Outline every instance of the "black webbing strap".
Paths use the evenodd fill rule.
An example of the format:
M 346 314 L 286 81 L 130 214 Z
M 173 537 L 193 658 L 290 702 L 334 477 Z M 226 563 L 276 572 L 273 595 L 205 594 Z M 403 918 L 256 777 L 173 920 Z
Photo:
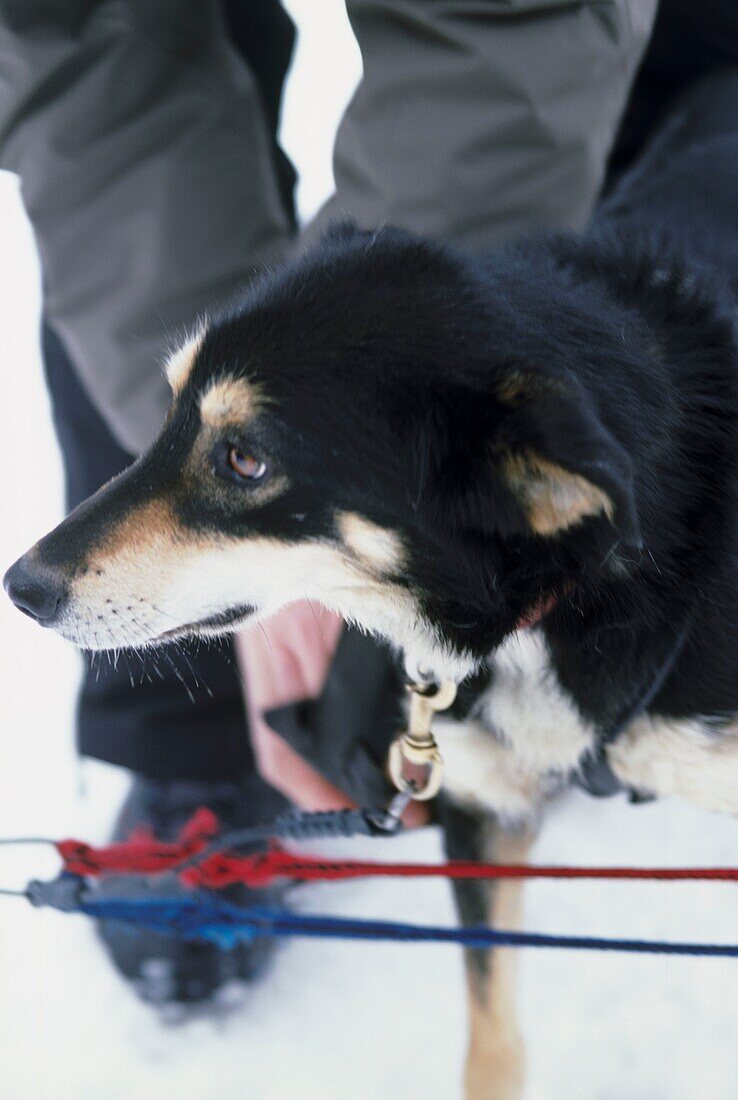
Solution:
M 628 789 L 635 801 L 645 800 L 643 794 L 624 785 L 612 771 L 607 756 L 607 749 L 627 727 L 645 712 L 659 693 L 682 653 L 694 620 L 694 615 L 691 609 L 665 659 L 655 675 L 636 700 L 614 724 L 611 729 L 599 738 L 597 745 L 583 756 L 578 771 L 574 776 L 575 783 L 589 793 L 597 797 L 606 797 Z

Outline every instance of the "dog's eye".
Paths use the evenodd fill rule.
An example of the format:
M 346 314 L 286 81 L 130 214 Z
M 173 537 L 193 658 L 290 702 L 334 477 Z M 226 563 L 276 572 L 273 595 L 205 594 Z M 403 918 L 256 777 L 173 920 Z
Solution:
M 228 452 L 227 459 L 230 469 L 241 479 L 253 482 L 263 479 L 267 471 L 267 466 L 265 462 L 243 451 L 237 445 L 230 445 Z

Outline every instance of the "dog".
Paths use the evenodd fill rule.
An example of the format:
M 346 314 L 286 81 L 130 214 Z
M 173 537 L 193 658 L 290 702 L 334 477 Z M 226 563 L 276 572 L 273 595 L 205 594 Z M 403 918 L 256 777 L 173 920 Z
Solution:
M 167 422 L 152 449 L 69 516 L 7 571 L 4 584 L 18 608 L 87 650 L 132 647 L 234 630 L 292 601 L 311 598 L 392 644 L 414 675 L 462 684 L 459 700 L 436 727 L 447 770 L 443 817 L 451 856 L 520 860 L 544 803 L 569 783 L 621 785 L 640 797 L 680 795 L 714 811 L 738 812 L 738 342 L 736 328 L 738 277 L 738 71 L 727 71 L 689 89 L 636 165 L 597 211 L 586 234 L 542 233 L 482 255 L 468 255 L 394 229 L 334 228 L 317 246 L 247 292 L 237 308 L 201 327 L 167 362 L 173 400 Z M 520 1096 L 523 1050 L 514 1020 L 511 952 L 468 952 L 471 1030 L 466 1094 L 476 1100 Z M 457 887 L 462 920 L 516 925 L 519 887 L 469 883 Z

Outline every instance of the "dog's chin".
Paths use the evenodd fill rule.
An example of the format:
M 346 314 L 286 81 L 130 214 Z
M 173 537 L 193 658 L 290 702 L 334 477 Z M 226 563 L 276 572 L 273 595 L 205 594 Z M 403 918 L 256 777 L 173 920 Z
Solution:
M 123 616 L 116 616 L 114 630 L 102 630 L 99 624 L 100 615 L 95 618 L 96 629 L 91 627 L 88 616 L 65 615 L 54 625 L 54 629 L 63 637 L 81 649 L 90 652 L 102 652 L 118 650 L 136 650 L 141 651 L 197 637 L 215 637 L 235 631 L 255 620 L 259 610 L 251 604 L 241 604 L 204 618 L 183 623 L 160 633 L 150 630 L 138 623 L 134 624 L 127 622 Z
M 211 616 L 166 631 L 152 640 L 152 644 L 163 644 L 195 637 L 216 637 L 232 632 L 245 626 L 257 616 L 258 610 L 254 605 L 242 604 Z

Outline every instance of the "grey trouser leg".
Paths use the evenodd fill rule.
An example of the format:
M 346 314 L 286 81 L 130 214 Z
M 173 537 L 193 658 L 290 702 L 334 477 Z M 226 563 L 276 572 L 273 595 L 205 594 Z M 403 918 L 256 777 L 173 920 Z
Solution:
M 44 275 L 46 316 L 64 344 L 89 394 L 126 451 L 137 453 L 155 438 L 170 400 L 160 365 L 167 348 L 212 305 L 222 303 L 261 266 L 279 260 L 290 246 L 292 230 L 276 181 L 269 132 L 255 78 L 230 43 L 218 0 L 3 0 L 0 10 L 0 166 L 20 174 L 23 201 L 35 230 Z
M 476 249 L 539 227 L 583 227 L 601 187 L 606 161 L 635 71 L 646 46 L 656 9 L 654 0 L 349 0 L 347 7 L 364 59 L 364 77 L 340 125 L 335 150 L 336 193 L 318 217 L 316 228 L 337 217 L 353 216 L 365 228 L 388 222 Z

